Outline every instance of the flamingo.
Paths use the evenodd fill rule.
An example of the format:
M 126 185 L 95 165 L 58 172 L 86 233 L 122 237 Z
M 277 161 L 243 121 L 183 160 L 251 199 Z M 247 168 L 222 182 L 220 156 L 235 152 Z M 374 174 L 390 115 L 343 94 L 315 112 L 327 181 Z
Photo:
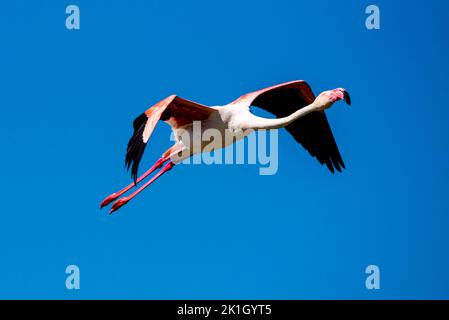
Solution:
M 243 138 L 255 130 L 265 130 L 285 128 L 321 165 L 325 165 L 333 174 L 337 169 L 340 173 L 345 166 L 334 138 L 328 121 L 324 111 L 341 99 L 351 106 L 351 100 L 347 90 L 340 88 L 323 92 L 316 98 L 309 84 L 302 79 L 273 86 L 244 95 L 227 105 L 210 107 L 172 95 L 157 103 L 134 120 L 133 124 L 134 132 L 128 143 L 125 164 L 127 169 L 131 168 L 131 174 L 133 182 L 121 190 L 110 195 L 102 201 L 100 209 L 114 202 L 110 210 L 111 214 L 129 202 L 161 176 L 185 159 L 201 152 L 203 145 L 199 148 L 192 148 L 192 142 L 182 138 L 186 132 L 195 140 L 193 122 L 200 122 L 202 132 L 208 129 L 217 129 L 223 136 L 230 135 L 232 139 L 227 139 L 216 148 L 223 148 Z M 175 139 L 175 144 L 165 152 L 161 156 L 148 171 L 138 178 L 138 168 L 148 141 L 158 121 L 164 121 L 171 126 Z M 251 113 L 250 106 L 258 107 L 275 115 L 276 119 L 262 118 Z M 157 169 L 161 169 L 152 178 L 128 196 L 121 197 L 141 182 Z

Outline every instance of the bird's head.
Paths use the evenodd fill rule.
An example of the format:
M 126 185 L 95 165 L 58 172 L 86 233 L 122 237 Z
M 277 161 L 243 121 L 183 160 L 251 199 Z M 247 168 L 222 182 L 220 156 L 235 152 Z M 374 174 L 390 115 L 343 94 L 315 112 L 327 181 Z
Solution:
M 315 104 L 318 110 L 325 110 L 329 108 L 336 102 L 340 100 L 344 100 L 348 105 L 351 105 L 351 101 L 349 93 L 344 89 L 342 88 L 338 88 L 336 89 L 322 92 L 315 100 Z

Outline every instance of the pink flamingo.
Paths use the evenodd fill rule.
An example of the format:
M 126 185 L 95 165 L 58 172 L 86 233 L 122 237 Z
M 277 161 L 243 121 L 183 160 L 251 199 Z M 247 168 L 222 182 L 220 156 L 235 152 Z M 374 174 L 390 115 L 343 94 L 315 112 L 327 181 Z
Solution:
M 194 141 L 193 123 L 199 121 L 201 125 L 201 133 L 212 128 L 220 131 L 223 137 L 230 134 L 232 139 L 223 139 L 230 142 L 217 144 L 216 148 L 223 148 L 246 136 L 255 130 L 285 128 L 308 152 L 333 173 L 335 169 L 340 172 L 345 166 L 339 151 L 324 111 L 340 100 L 344 100 L 347 104 L 351 104 L 350 96 L 346 90 L 341 88 L 323 92 L 316 98 L 309 85 L 304 81 L 293 81 L 246 94 L 231 103 L 224 106 L 209 107 L 172 95 L 159 102 L 135 119 L 133 124 L 134 132 L 128 144 L 126 156 L 126 166 L 128 170 L 131 166 L 131 174 L 134 182 L 121 190 L 112 194 L 102 201 L 101 208 L 117 200 L 112 206 L 110 213 L 114 212 L 130 201 L 162 175 L 173 168 L 176 164 L 198 152 L 202 152 L 203 145 L 198 149 L 192 147 L 192 141 L 187 141 L 182 138 L 187 131 Z M 153 166 L 137 179 L 138 168 L 147 143 L 155 127 L 160 120 L 170 124 L 176 138 L 175 144 L 165 152 Z M 261 118 L 251 113 L 250 106 L 255 106 L 263 109 L 275 115 L 276 119 Z M 128 196 L 117 199 L 133 188 L 157 169 L 163 168 L 147 182 Z

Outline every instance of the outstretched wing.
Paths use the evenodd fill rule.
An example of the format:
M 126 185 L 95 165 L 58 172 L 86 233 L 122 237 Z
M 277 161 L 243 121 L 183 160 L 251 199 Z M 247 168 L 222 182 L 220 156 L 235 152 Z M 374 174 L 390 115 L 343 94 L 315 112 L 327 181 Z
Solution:
M 329 170 L 334 173 L 334 168 L 340 172 L 345 166 L 339 151 L 326 116 L 325 112 L 312 112 L 287 126 L 286 129 L 294 138 L 299 143 L 314 157 L 322 164 L 326 164 Z M 278 118 L 283 118 L 310 104 L 316 99 L 310 87 L 305 81 L 294 81 L 263 89 L 243 96 L 234 102 L 255 106 L 270 112 Z
M 131 166 L 131 176 L 136 183 L 139 164 L 141 160 L 147 143 L 159 120 L 166 121 L 170 121 L 171 126 L 181 126 L 194 121 L 207 119 L 214 110 L 200 104 L 172 95 L 161 101 L 146 111 L 134 120 L 133 124 L 134 132 L 128 143 L 125 162 L 125 165 L 128 170 Z

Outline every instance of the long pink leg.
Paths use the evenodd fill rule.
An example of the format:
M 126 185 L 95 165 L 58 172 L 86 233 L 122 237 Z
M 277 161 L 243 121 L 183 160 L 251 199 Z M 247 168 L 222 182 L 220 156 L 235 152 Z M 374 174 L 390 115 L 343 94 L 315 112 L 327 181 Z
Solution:
M 132 183 L 127 186 L 121 190 L 117 192 L 110 195 L 101 202 L 100 209 L 106 206 L 117 199 L 125 193 L 135 186 L 135 183 Z M 162 167 L 162 166 L 166 161 L 170 159 L 170 158 L 171 157 L 167 156 L 166 157 L 160 158 L 151 168 L 138 178 L 136 182 L 139 183 L 147 177 L 153 172 L 157 169 Z
M 156 163 L 146 172 L 142 175 L 136 180 L 136 184 L 132 183 L 118 192 L 112 194 L 103 200 L 100 206 L 100 209 L 108 205 L 120 197 L 134 187 L 139 183 L 146 178 L 157 169 L 161 168 L 163 164 L 167 161 L 173 156 L 179 152 L 182 152 L 185 148 L 185 146 L 179 144 L 175 144 L 175 145 L 168 149 Z
M 115 202 L 112 206 L 110 213 L 111 214 L 116 211 L 135 197 L 146 188 L 150 185 L 162 175 L 166 172 L 172 169 L 175 165 L 173 162 L 169 162 L 154 176 L 146 183 L 133 193 L 129 196 L 123 197 Z

